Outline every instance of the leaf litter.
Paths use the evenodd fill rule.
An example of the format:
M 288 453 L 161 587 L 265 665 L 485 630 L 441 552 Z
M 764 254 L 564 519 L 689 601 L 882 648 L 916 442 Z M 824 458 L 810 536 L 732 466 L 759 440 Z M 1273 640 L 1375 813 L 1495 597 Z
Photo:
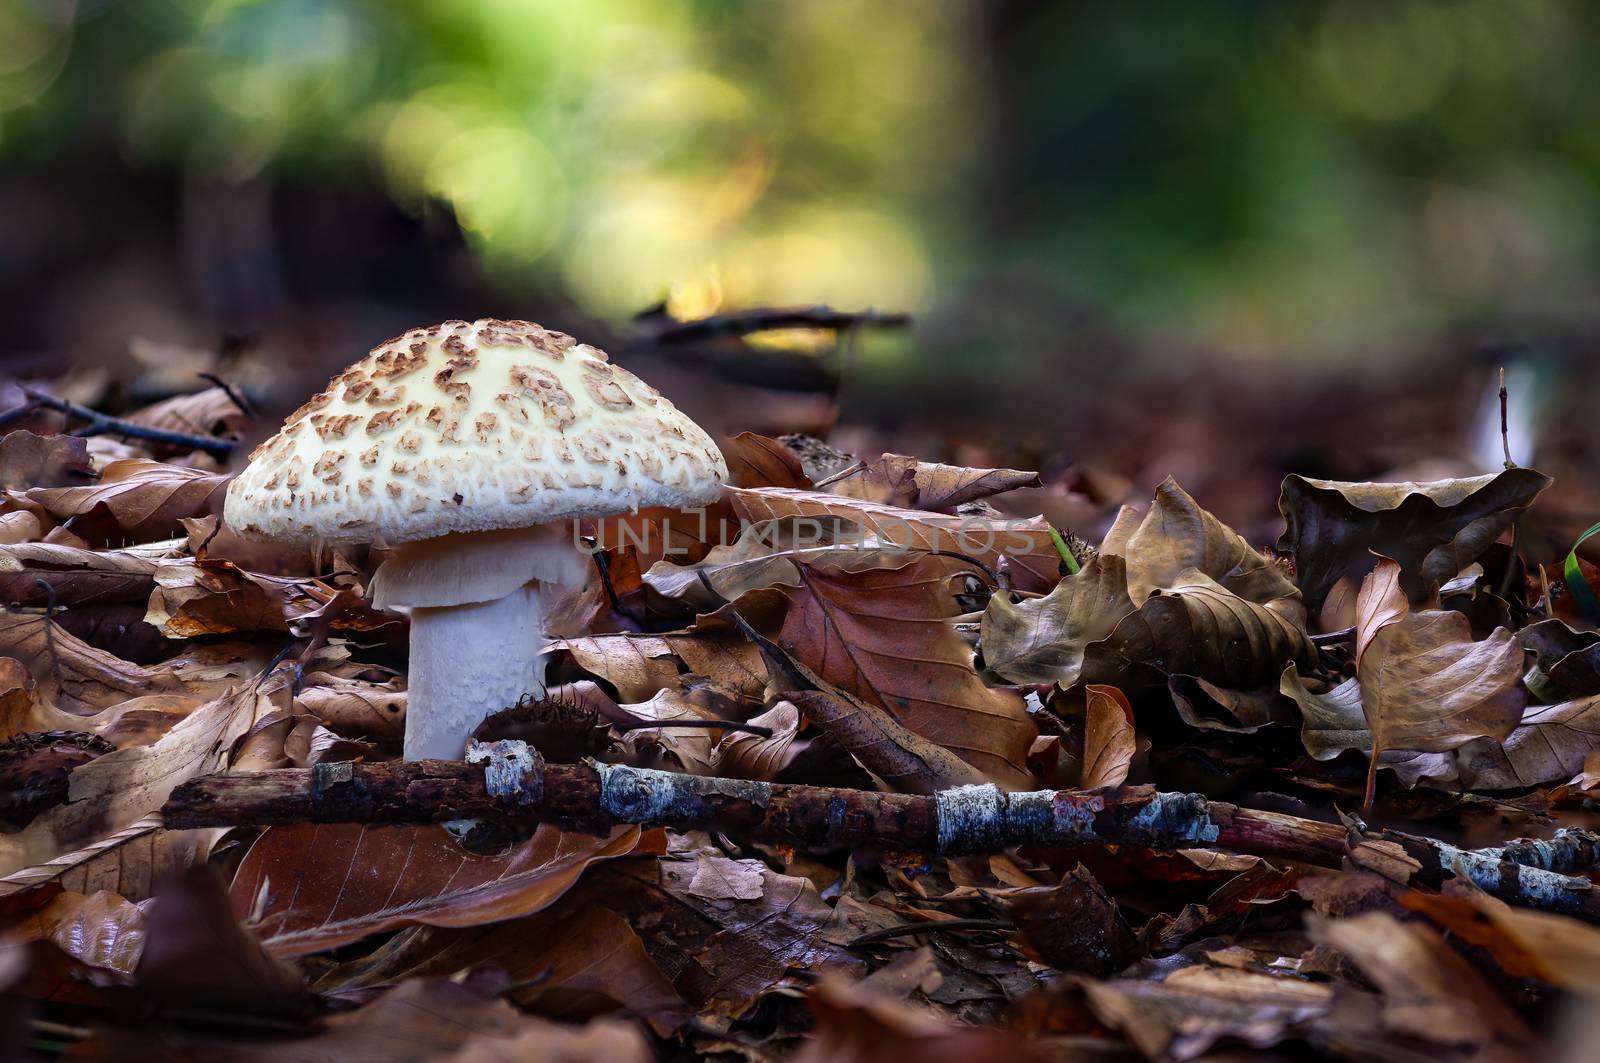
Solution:
M 1166 849 L 1119 843 L 940 856 L 886 844 L 852 851 L 617 823 L 606 836 L 541 827 L 468 850 L 444 826 L 346 823 L 168 830 L 158 812 L 176 786 L 212 772 L 395 761 L 406 714 L 405 619 L 365 603 L 374 558 L 252 545 L 218 523 L 225 473 L 207 456 L 16 430 L 0 438 L 0 777 L 10 828 L 0 841 L 0 1012 L 69 1031 L 79 1058 L 176 1051 L 278 1059 L 456 1055 L 489 1058 L 740 1058 L 1187 1059 L 1255 1050 L 1321 1058 L 1527 1059 L 1560 1044 L 1555 1017 L 1593 996 L 1600 946 L 1591 906 L 1552 912 L 1534 896 L 1541 872 L 1581 889 L 1600 860 L 1588 810 L 1600 789 L 1600 630 L 1520 554 L 1516 529 L 1552 481 L 1527 468 L 1423 484 L 1344 482 L 1289 475 L 1277 500 L 1286 529 L 1270 547 L 1232 529 L 1171 478 L 1092 528 L 1054 527 L 1031 506 L 1056 486 L 1027 469 L 954 465 L 891 452 L 858 461 L 817 441 L 742 433 L 725 443 L 734 483 L 707 523 L 665 510 L 585 526 L 609 546 L 564 609 L 550 667 L 566 707 L 500 721 L 556 759 L 586 759 L 726 779 L 926 796 L 979 785 L 1130 795 L 1140 786 L 1231 802 L 1316 842 L 1248 856 L 1199 834 Z M 214 387 L 128 413 L 128 422 L 225 441 L 249 431 L 249 413 Z M 1344 832 L 1342 869 L 1309 854 Z

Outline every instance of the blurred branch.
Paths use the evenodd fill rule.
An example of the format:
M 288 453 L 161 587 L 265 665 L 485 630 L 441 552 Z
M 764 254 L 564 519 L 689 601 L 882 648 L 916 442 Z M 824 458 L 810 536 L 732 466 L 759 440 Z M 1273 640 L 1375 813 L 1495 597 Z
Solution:
M 85 437 L 108 434 L 200 450 L 224 459 L 236 448 L 235 442 L 207 435 L 177 432 L 150 427 L 107 415 L 88 407 L 52 396 L 28 387 L 19 385 L 20 390 L 28 397 L 28 402 L 0 415 L 0 427 L 38 409 L 50 409 L 87 422 L 83 427 L 75 430 L 72 434 Z
M 769 330 L 791 328 L 810 328 L 842 330 L 864 327 L 908 327 L 913 319 L 906 313 L 873 311 L 845 312 L 822 306 L 805 308 L 760 308 L 686 321 L 676 321 L 669 318 L 656 319 L 662 323 L 649 322 L 654 342 L 663 346 L 694 342 L 717 336 L 740 336 Z

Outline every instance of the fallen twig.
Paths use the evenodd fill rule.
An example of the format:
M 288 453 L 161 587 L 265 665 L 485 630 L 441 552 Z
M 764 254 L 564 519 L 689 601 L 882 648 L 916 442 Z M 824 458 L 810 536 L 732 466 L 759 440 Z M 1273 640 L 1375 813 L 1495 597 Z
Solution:
M 1600 920 L 1600 893 L 1580 874 L 1600 864 L 1600 833 L 1563 829 L 1553 839 L 1516 841 L 1491 849 L 1463 850 L 1435 840 L 1397 832 L 1367 831 L 1145 787 L 1007 793 L 991 785 L 961 786 L 926 796 L 688 775 L 600 763 L 549 764 L 521 742 L 475 743 L 469 754 L 486 767 L 451 761 L 340 763 L 246 774 L 220 774 L 189 781 L 174 790 L 162 813 L 169 828 L 321 822 L 422 823 L 466 819 L 508 820 L 525 829 L 543 821 L 586 833 L 605 833 L 622 823 L 718 831 L 754 840 L 818 847 L 883 847 L 950 854 L 999 851 L 1014 846 L 1130 845 L 1162 850 L 1213 848 L 1326 867 L 1341 867 L 1349 856 L 1383 857 L 1389 876 L 1406 885 L 1434 887 L 1458 874 L 1503 901 Z
M 89 422 L 71 434 L 82 436 L 109 434 L 201 450 L 218 457 L 226 457 L 237 447 L 233 441 L 207 435 L 178 432 L 143 425 L 104 414 L 85 406 L 52 396 L 19 384 L 19 388 L 28 398 L 28 402 L 0 415 L 0 426 L 35 410 L 48 409 Z
M 720 335 L 742 335 L 782 328 L 817 328 L 839 330 L 860 327 L 905 327 L 911 325 L 910 314 L 868 310 L 856 312 L 839 311 L 823 306 L 801 308 L 761 308 L 685 321 L 672 321 L 655 329 L 652 339 L 659 345 L 693 342 Z

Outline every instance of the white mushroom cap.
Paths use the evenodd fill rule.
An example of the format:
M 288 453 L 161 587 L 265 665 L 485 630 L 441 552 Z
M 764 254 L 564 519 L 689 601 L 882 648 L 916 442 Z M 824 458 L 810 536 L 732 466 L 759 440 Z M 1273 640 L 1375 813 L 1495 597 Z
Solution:
M 608 359 L 604 352 L 532 323 L 488 319 L 419 328 L 379 345 L 288 419 L 282 430 L 252 453 L 250 466 L 229 485 L 224 514 L 230 528 L 263 540 L 403 543 L 463 532 L 525 527 L 566 518 L 617 514 L 648 505 L 685 507 L 714 499 L 729 475 L 721 454 L 707 434 L 651 387 Z

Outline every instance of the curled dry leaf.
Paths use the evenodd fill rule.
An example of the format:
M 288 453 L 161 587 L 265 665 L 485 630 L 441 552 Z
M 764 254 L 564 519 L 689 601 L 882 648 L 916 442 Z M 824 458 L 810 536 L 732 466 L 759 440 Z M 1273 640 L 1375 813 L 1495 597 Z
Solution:
M 84 484 L 92 475 L 86 438 L 68 435 L 38 435 L 25 429 L 7 432 L 0 440 L 0 488 L 9 491 L 25 491 L 30 488 L 58 487 Z
M 597 1020 L 585 1026 L 562 1025 L 527 1015 L 503 999 L 469 985 L 441 978 L 410 980 L 359 1009 L 327 1018 L 311 1037 L 248 1040 L 114 1029 L 98 1032 L 84 1047 L 115 1059 L 164 1058 L 181 1051 L 186 1059 L 226 1059 L 243 1063 L 322 1063 L 331 1059 L 353 1063 L 387 1063 L 394 1060 L 450 1059 L 459 1063 L 503 1063 L 514 1060 L 530 1063 L 585 1063 L 591 1059 L 623 1063 L 650 1063 L 654 1056 L 642 1032 L 621 1020 Z
M 703 675 L 748 697 L 760 700 L 767 680 L 757 649 L 733 628 L 718 627 L 657 634 L 617 634 L 595 635 L 551 641 L 551 653 L 568 655 L 580 670 L 612 684 L 620 702 L 646 702 L 661 689 L 674 684 L 684 672 Z
M 0 933 L 28 940 L 48 940 L 77 961 L 89 967 L 131 977 L 142 951 L 145 937 L 145 918 L 140 907 L 114 892 L 102 890 L 88 895 L 75 892 L 58 892 L 43 905 L 9 922 L 0 921 Z
M 1543 675 L 1538 689 L 1556 695 L 1545 699 L 1578 698 L 1600 694 L 1600 631 L 1574 630 L 1558 617 L 1524 627 L 1516 635 L 1526 648 L 1536 654 L 1538 674 Z M 1531 675 L 1528 681 L 1531 690 L 1535 687 L 1537 680 Z
M 220 505 L 228 476 L 142 459 L 124 459 L 107 464 L 98 483 L 77 487 L 31 489 L 25 494 L 75 534 L 92 543 L 107 544 L 128 539 L 150 541 L 184 534 L 182 519 L 214 514 Z
M 519 1005 L 551 1017 L 579 1019 L 623 1009 L 646 1020 L 663 1037 L 689 1018 L 688 1009 L 627 922 L 607 908 L 585 902 L 582 884 L 559 903 L 534 916 L 477 927 L 453 928 L 418 926 L 401 932 L 370 954 L 335 968 L 318 979 L 317 988 L 325 992 L 369 988 L 433 977 L 452 977 L 488 964 L 504 974 L 514 987 L 507 996 Z
M 1078 573 L 1063 578 L 1045 597 L 1012 602 L 1004 593 L 991 596 L 980 627 L 980 644 L 986 670 L 1013 683 L 1056 683 L 1067 689 L 1082 679 L 1087 647 L 1108 637 L 1120 621 L 1135 610 L 1127 591 L 1127 576 L 1123 557 L 1103 552 L 1084 564 Z
M 151 595 L 145 621 L 171 639 L 255 631 L 290 631 L 325 619 L 328 630 L 368 632 L 393 625 L 397 630 L 408 622 L 402 613 L 375 608 L 365 599 L 314 580 L 277 577 L 248 572 L 226 559 L 182 559 L 160 565 L 153 576 L 157 587 Z
M 1305 614 L 1299 592 L 1284 570 L 1203 508 L 1170 477 L 1158 487 L 1153 504 L 1121 549 L 1127 559 L 1128 592 L 1133 602 L 1140 605 L 1155 592 L 1175 587 L 1187 570 L 1198 570 L 1241 598 L 1272 610 L 1296 624 L 1304 625 Z
M 1477 890 L 1461 895 L 1432 894 L 1413 890 L 1402 895 L 1399 902 L 1407 908 L 1425 913 L 1451 934 L 1469 944 L 1485 948 L 1508 975 L 1519 978 L 1532 978 L 1591 998 L 1600 993 L 1600 928 L 1573 918 L 1552 913 L 1517 908 Z
M 934 512 L 952 513 L 958 506 L 1019 488 L 1041 486 L 1039 474 L 1022 470 L 969 468 L 921 461 L 912 456 L 886 453 L 857 474 L 830 485 L 829 490 L 843 496 Z
M 1255 1048 L 1265 1048 L 1291 1037 L 1310 1037 L 1315 1026 L 1332 1012 L 1335 999 L 1333 986 L 1232 968 L 1197 965 L 1180 968 L 1159 982 L 1131 979 L 1085 983 L 1084 990 L 1088 1003 L 1100 1020 L 1119 1030 L 1149 1059 L 1189 1060 L 1201 1055 L 1221 1040 L 1240 1040 Z
M 0 547 L 0 601 L 27 606 L 70 606 L 145 601 L 154 589 L 158 562 L 150 556 L 123 550 L 96 551 L 49 543 L 20 543 Z
M 967 554 L 994 568 L 1002 554 L 1011 560 L 1013 581 L 1019 590 L 1046 591 L 1058 581 L 1062 563 L 1049 535 L 1049 524 L 1041 517 L 1028 520 L 941 514 L 868 502 L 820 492 L 776 488 L 760 489 L 729 488 L 727 498 L 739 520 L 751 523 L 798 517 L 815 519 L 823 527 L 839 519 L 864 528 L 881 540 L 912 550 L 944 550 Z
M 903 567 L 923 555 L 877 538 L 869 530 L 843 520 L 788 517 L 746 526 L 735 544 L 714 547 L 702 560 L 682 566 L 663 559 L 642 576 L 645 585 L 664 597 L 679 599 L 701 611 L 710 611 L 749 592 L 775 586 L 799 587 L 802 581 L 797 565 L 803 563 L 831 571 L 848 572 Z M 714 590 L 708 591 L 701 579 L 702 574 Z
M 1080 864 L 1068 871 L 1057 885 L 1016 890 L 1007 894 L 1003 905 L 1034 956 L 1059 970 L 1080 972 L 1102 978 L 1126 967 L 1137 955 L 1134 935 L 1111 897 L 1087 868 Z
M 769 728 L 772 735 L 765 736 L 744 732 L 725 732 L 713 750 L 710 767 L 712 775 L 766 781 L 775 780 L 805 746 L 805 741 L 796 741 L 800 725 L 800 712 L 792 701 L 782 700 L 768 710 L 752 718 L 749 723 Z
M 1356 602 L 1355 658 L 1358 666 L 1368 646 L 1381 629 L 1404 618 L 1409 612 L 1409 603 L 1400 585 L 1401 568 L 1398 562 L 1389 557 L 1378 557 L 1374 569 L 1363 580 Z
M 360 824 L 301 824 L 268 828 L 251 847 L 234 878 L 230 891 L 235 912 L 255 929 L 271 952 L 281 956 L 299 956 L 343 945 L 375 933 L 410 925 L 468 927 L 531 915 L 557 901 L 593 862 L 628 855 L 639 843 L 638 827 L 621 826 L 605 839 L 563 832 L 543 824 L 531 839 L 504 856 L 483 856 L 463 851 L 442 827 L 370 827 Z
M 731 485 L 739 487 L 775 487 L 809 489 L 812 484 L 795 452 L 777 439 L 746 431 L 727 439 L 721 447 L 729 470 Z
M 1120 786 L 1126 781 L 1132 759 L 1137 749 L 1133 709 L 1125 695 L 1114 686 L 1090 684 L 1086 688 L 1083 770 L 1079 788 L 1090 789 Z
M 222 387 L 212 387 L 197 392 L 177 395 L 129 413 L 126 419 L 140 425 L 174 432 L 214 436 L 232 434 L 251 419 Z
M 1317 655 L 1303 627 L 1284 613 L 1241 598 L 1199 570 L 1190 568 L 1173 579 L 1169 587 L 1155 591 L 1135 612 L 1121 621 L 1103 644 L 1104 652 L 1127 668 L 1142 665 L 1170 674 L 1192 675 L 1229 690 L 1251 690 L 1276 682 L 1286 661 L 1311 667 Z
M 780 640 L 788 651 L 826 683 L 889 712 L 903 726 L 960 757 L 994 781 L 1009 787 L 1029 787 L 1034 780 L 1024 761 L 1036 731 L 1016 691 L 986 687 L 973 669 L 970 652 L 949 623 L 959 610 L 945 580 L 946 567 L 925 559 L 899 569 L 842 574 L 800 565 L 803 582 L 786 615 Z
M 692 860 L 619 861 L 602 869 L 583 884 L 585 899 L 618 913 L 637 929 L 663 970 L 672 972 L 673 985 L 686 1002 L 699 1011 L 699 1021 L 711 1029 L 724 1030 L 755 1001 L 789 978 L 791 970 L 861 969 L 860 960 L 828 939 L 836 917 L 809 880 L 763 869 L 760 899 L 706 901 L 687 892 L 698 865 Z
M 1343 577 L 1359 578 L 1375 566 L 1374 552 L 1395 559 L 1401 568 L 1401 584 L 1413 604 L 1423 603 L 1431 587 L 1451 578 L 1476 559 L 1552 481 L 1534 470 L 1517 468 L 1486 476 L 1421 483 L 1354 483 L 1317 480 L 1291 474 L 1283 482 L 1279 505 L 1287 526 L 1277 545 L 1296 559 L 1297 581 L 1309 608 L 1319 610 L 1330 589 Z

